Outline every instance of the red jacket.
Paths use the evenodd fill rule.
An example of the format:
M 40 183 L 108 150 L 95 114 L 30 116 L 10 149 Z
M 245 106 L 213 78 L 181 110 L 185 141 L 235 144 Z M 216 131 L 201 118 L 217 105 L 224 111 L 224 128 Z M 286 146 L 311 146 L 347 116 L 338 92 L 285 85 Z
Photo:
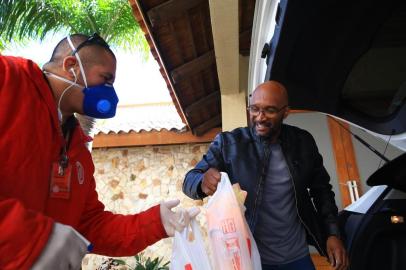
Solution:
M 95 188 L 94 167 L 90 153 L 84 144 L 88 139 L 79 126 L 75 128 L 68 152 L 69 160 L 72 167 L 70 199 L 50 198 L 50 187 L 51 164 L 59 159 L 59 153 L 64 140 L 61 134 L 56 105 L 51 90 L 38 66 L 28 59 L 0 56 L 0 255 L 0 269 L 27 269 L 32 266 L 46 244 L 54 222 L 58 222 L 72 226 L 93 243 L 95 253 L 110 256 L 129 256 L 134 255 L 148 246 L 167 236 L 160 219 L 159 205 L 135 215 L 118 215 L 104 210 L 104 206 L 98 199 Z

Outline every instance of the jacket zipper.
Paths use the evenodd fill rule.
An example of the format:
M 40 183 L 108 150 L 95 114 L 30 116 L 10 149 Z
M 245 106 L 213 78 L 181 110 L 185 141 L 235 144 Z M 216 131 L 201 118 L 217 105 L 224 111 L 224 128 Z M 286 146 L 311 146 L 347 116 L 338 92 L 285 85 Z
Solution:
M 300 221 L 309 233 L 317 245 L 322 254 L 322 255 L 326 257 L 326 254 L 324 254 L 324 250 L 321 248 L 319 243 L 314 235 L 311 231 L 310 229 L 305 223 L 301 217 L 299 213 L 297 202 L 297 193 L 296 189 L 291 172 L 289 166 L 286 167 L 288 167 L 288 171 L 290 176 L 294 191 L 295 203 L 297 214 L 299 218 Z
M 265 171 L 266 165 L 269 161 L 269 155 L 270 153 L 269 144 L 268 147 L 264 147 L 264 162 L 262 167 L 261 174 L 258 184 L 255 202 L 254 201 L 254 206 L 252 216 L 252 220 L 251 224 L 254 225 L 254 220 L 256 215 L 257 203 L 259 199 L 259 195 L 261 192 L 261 186 L 265 175 Z

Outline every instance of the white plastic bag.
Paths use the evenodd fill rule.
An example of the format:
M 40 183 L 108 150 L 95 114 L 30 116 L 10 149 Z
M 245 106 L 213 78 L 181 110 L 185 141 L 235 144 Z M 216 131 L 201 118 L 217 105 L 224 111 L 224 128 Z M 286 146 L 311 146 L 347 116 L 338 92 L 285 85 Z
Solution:
M 209 241 L 212 253 L 213 265 L 214 269 L 219 270 L 261 270 L 261 263 L 259 253 L 254 239 L 249 229 L 243 213 L 243 208 L 239 205 L 227 174 L 221 171 L 221 180 L 217 187 L 216 191 L 208 201 L 206 214 L 208 230 Z
M 192 219 L 190 225 L 185 228 L 182 232 L 175 231 L 171 261 L 170 270 L 211 270 L 209 259 L 207 255 L 200 231 L 199 227 L 195 219 Z

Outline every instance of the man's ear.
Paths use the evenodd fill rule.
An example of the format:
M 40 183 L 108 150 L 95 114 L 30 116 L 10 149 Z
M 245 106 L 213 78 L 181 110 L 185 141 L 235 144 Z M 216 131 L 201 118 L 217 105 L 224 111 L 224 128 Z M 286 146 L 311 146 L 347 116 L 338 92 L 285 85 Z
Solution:
M 65 71 L 67 76 L 71 77 L 71 79 L 74 79 L 74 74 L 72 73 L 72 69 L 74 73 L 75 72 L 75 68 L 77 65 L 77 61 L 76 57 L 72 56 L 68 56 L 64 58 L 63 63 L 63 67 L 62 67 L 64 71 Z
M 284 120 L 290 113 L 290 110 L 289 105 L 285 110 L 283 117 Z

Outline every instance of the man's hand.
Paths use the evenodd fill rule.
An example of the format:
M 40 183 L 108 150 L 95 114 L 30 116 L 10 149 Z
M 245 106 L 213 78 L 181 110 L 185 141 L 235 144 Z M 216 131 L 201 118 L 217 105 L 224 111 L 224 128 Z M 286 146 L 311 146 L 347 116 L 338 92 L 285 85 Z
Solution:
M 184 208 L 179 209 L 175 212 L 170 209 L 174 208 L 181 202 L 177 199 L 175 200 L 165 201 L 160 204 L 160 210 L 161 220 L 165 230 L 168 236 L 174 236 L 175 230 L 180 232 L 187 226 L 189 225 L 191 219 L 195 217 L 200 211 L 199 208 L 193 207 L 188 210 L 182 209 Z
M 219 183 L 221 179 L 221 175 L 219 171 L 218 170 L 214 168 L 210 168 L 209 170 L 204 173 L 203 179 L 201 185 L 202 192 L 206 194 L 207 195 L 212 195 L 216 191 L 218 183 Z
M 87 254 L 87 244 L 78 235 L 79 233 L 74 230 L 71 226 L 64 225 L 59 223 L 55 223 L 52 232 L 46 245 L 40 256 L 32 267 L 32 270 L 43 270 L 60 269 L 62 270 L 81 269 L 82 258 Z
M 343 244 L 341 240 L 335 236 L 329 236 L 327 240 L 327 250 L 330 263 L 333 268 L 339 270 L 345 270 L 348 268 L 349 264 L 349 260 L 347 256 L 346 251 Z

